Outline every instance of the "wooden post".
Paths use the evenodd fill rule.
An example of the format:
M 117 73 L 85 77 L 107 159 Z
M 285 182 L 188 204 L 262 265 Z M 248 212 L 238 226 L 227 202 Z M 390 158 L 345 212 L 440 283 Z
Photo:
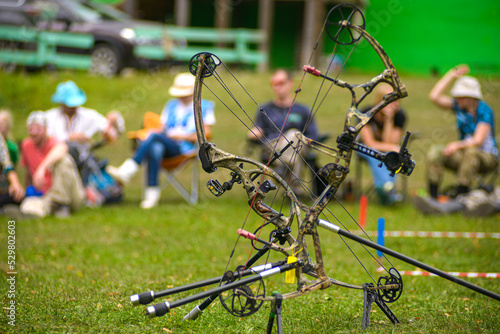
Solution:
M 175 14 L 175 25 L 182 27 L 186 27 L 189 26 L 190 22 L 190 16 L 191 0 L 175 0 L 175 4 L 174 8 Z
M 272 34 L 272 26 L 274 11 L 274 5 L 272 0 L 259 0 L 258 19 L 258 28 L 265 31 L 266 37 L 264 42 L 260 44 L 260 51 L 264 52 L 268 56 L 268 60 L 264 63 L 259 64 L 258 70 L 261 72 L 267 71 L 269 69 L 270 45 L 271 38 Z
M 322 0 L 305 0 L 305 6 L 303 22 L 302 39 L 300 49 L 300 69 L 304 65 L 309 64 L 309 62 L 317 63 L 320 52 L 315 52 L 314 55 L 315 59 L 310 59 L 313 50 L 325 18 L 325 2 Z M 321 44 L 317 47 L 321 50 Z
M 215 27 L 223 29 L 230 28 L 233 8 L 232 7 L 232 2 L 225 0 L 216 0 L 215 3 Z

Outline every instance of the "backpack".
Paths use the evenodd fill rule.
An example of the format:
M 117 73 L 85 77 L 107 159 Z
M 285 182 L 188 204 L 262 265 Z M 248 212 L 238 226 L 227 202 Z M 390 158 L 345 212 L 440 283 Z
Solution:
M 75 161 L 79 171 L 86 194 L 87 201 L 87 205 L 93 207 L 98 207 L 104 204 L 121 202 L 123 195 L 123 187 L 110 175 L 104 170 L 109 161 L 106 159 L 99 160 L 96 156 L 87 150 L 83 150 L 77 145 L 68 143 L 69 145 L 69 152 Z

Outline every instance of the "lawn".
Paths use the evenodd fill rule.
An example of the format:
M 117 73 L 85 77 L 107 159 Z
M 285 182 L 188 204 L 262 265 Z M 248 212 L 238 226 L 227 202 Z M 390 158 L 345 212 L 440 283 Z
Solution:
M 245 195 L 239 185 L 219 198 L 213 197 L 203 185 L 209 178 L 230 179 L 226 172 L 219 171 L 213 175 L 200 174 L 201 193 L 199 205 L 190 206 L 170 188 L 164 190 L 160 207 L 147 211 L 140 210 L 141 177 L 137 176 L 126 190 L 125 199 L 122 203 L 97 209 L 85 208 L 67 219 L 50 218 L 16 221 L 16 266 L 15 297 L 9 296 L 11 289 L 7 267 L 9 219 L 1 216 L 0 251 L 2 270 L 0 285 L 3 307 L 0 329 L 4 332 L 33 333 L 90 333 L 97 332 L 130 333 L 261 333 L 266 331 L 270 305 L 266 302 L 256 314 L 242 318 L 232 317 L 217 300 L 195 321 L 182 322 L 183 317 L 196 303 L 176 308 L 164 317 L 150 319 L 145 316 L 145 307 L 132 307 L 129 298 L 133 294 L 151 290 L 158 291 L 222 275 L 225 270 L 233 270 L 249 257 L 250 244 L 241 238 L 235 247 L 237 229 L 241 228 L 248 210 Z M 74 79 L 88 94 L 86 106 L 104 112 L 115 109 L 123 113 L 129 130 L 139 130 L 143 113 L 149 110 L 159 112 L 168 97 L 167 92 L 175 72 L 140 73 L 113 79 L 103 79 L 70 72 L 0 75 L 0 106 L 13 110 L 15 121 L 14 136 L 21 140 L 26 134 L 24 123 L 29 111 L 51 108 L 50 97 L 59 81 Z M 389 306 L 402 324 L 394 327 L 376 305 L 372 305 L 369 333 L 429 333 L 471 332 L 496 333 L 500 327 L 500 303 L 439 277 L 411 277 L 404 277 L 404 290 L 401 298 Z M 361 291 L 337 287 L 331 288 L 283 302 L 283 327 L 285 333 L 356 332 L 361 330 L 363 295 Z M 386 246 L 444 271 L 475 272 L 500 272 L 500 243 L 499 239 L 386 238 Z M 409 116 L 408 130 L 419 135 L 409 148 L 418 166 L 408 182 L 411 195 L 425 187 L 425 155 L 430 145 L 453 140 L 456 135 L 453 118 L 431 105 L 426 96 L 437 78 L 403 76 L 402 80 L 407 86 L 410 96 L 402 102 Z M 387 230 L 499 232 L 499 217 L 467 218 L 457 214 L 444 217 L 423 216 L 409 203 L 389 208 L 380 206 L 370 198 L 366 230 L 375 231 L 377 218 L 385 217 Z M 377 263 L 355 242 L 341 240 L 338 235 L 320 230 L 327 274 L 333 278 L 358 285 L 372 280 L 356 259 L 363 263 L 372 276 L 377 277 Z M 227 111 L 220 101 L 216 101 L 216 123 L 213 141 L 220 147 L 232 153 L 245 154 L 245 128 Z M 338 89 L 327 97 L 317 115 L 320 130 L 331 134 L 330 145 L 341 131 L 349 96 Z M 252 97 L 260 101 L 269 100 L 268 75 L 239 71 L 235 75 Z M 358 229 L 353 219 L 359 217 L 359 206 L 354 202 L 339 203 L 332 201 L 328 208 L 333 214 L 328 218 L 336 224 L 338 220 L 350 230 Z M 112 164 L 118 164 L 131 154 L 128 140 L 122 137 L 118 142 L 99 150 L 98 155 L 109 159 Z M 500 110 L 500 79 L 480 78 L 486 100 L 496 111 Z M 319 82 L 306 76 L 298 100 L 313 106 Z M 284 275 L 266 278 L 266 291 L 292 292 L 296 286 L 284 282 Z M 242 107 L 251 117 L 257 107 L 245 92 L 237 89 L 237 83 L 227 80 L 230 87 L 235 90 Z M 471 278 L 467 281 L 500 293 L 500 279 Z M 252 212 L 244 227 L 252 232 L 263 222 Z M 15 327 L 8 325 L 7 310 L 12 299 L 16 302 Z M 412 265 L 390 258 L 392 264 L 400 271 L 416 270 Z M 364 82 L 368 76 L 349 72 L 347 81 Z M 177 300 L 193 293 L 184 292 L 163 300 Z M 213 88 L 223 101 L 227 100 L 220 88 Z M 275 261 L 284 259 L 274 252 L 268 260 Z M 369 182 L 368 171 L 364 168 L 364 181 Z M 321 162 L 327 163 L 329 158 L 321 156 Z M 451 175 L 447 175 L 446 182 L 453 182 Z M 206 98 L 216 99 L 207 93 Z

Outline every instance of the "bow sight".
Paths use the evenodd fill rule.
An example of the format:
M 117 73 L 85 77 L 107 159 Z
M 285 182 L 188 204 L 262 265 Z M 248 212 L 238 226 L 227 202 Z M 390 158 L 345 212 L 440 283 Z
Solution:
M 399 173 L 408 176 L 410 176 L 415 166 L 415 162 L 411 159 L 411 155 L 408 151 L 407 146 L 411 133 L 407 131 L 399 152 L 392 151 L 384 153 L 369 147 L 361 143 L 355 141 L 355 137 L 356 131 L 354 127 L 348 127 L 348 131 L 342 133 L 337 139 L 337 143 L 339 151 L 344 152 L 350 150 L 354 150 L 363 154 L 381 161 L 381 163 L 385 164 L 388 170 L 391 171 L 391 177 Z

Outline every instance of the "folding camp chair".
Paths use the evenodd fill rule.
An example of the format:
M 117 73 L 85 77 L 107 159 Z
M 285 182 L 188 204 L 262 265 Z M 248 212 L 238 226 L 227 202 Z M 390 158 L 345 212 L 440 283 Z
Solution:
M 161 189 L 163 190 L 169 186 L 167 185 L 172 185 L 176 190 L 189 204 L 194 205 L 198 202 L 198 180 L 199 162 L 197 152 L 194 151 L 190 153 L 163 159 L 162 164 L 162 169 L 160 173 L 166 180 L 163 184 L 160 182 Z M 178 177 L 184 170 L 190 166 L 191 164 L 191 185 L 190 189 L 181 182 Z M 144 172 L 144 179 L 143 190 L 147 185 L 147 176 Z
M 190 205 L 195 205 L 198 200 L 198 174 L 199 162 L 196 150 L 185 154 L 163 159 L 162 163 L 162 167 L 160 171 L 160 186 L 163 191 L 170 184 Z M 161 130 L 162 127 L 160 115 L 152 112 L 146 112 L 144 116 L 144 128 L 140 130 L 128 132 L 127 136 L 135 142 L 146 139 L 150 132 Z M 181 181 L 180 174 L 191 165 L 191 183 L 190 188 Z M 144 197 L 144 192 L 147 186 L 147 175 L 144 171 L 142 197 Z

